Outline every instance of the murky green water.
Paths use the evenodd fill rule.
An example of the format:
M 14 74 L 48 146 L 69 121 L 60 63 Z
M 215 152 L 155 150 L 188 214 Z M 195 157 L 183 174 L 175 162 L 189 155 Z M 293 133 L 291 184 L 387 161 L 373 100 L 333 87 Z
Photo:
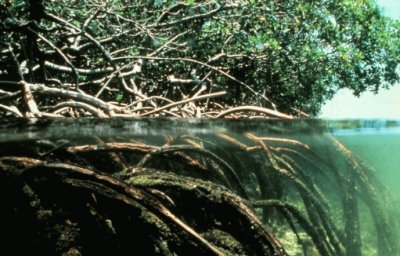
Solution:
M 244 121 L 210 120 L 176 120 L 172 119 L 132 120 L 123 119 L 103 120 L 84 119 L 79 120 L 8 120 L 0 123 L 0 159 L 23 156 L 45 162 L 62 162 L 80 166 L 119 178 L 143 168 L 177 174 L 181 176 L 210 181 L 223 186 L 247 200 L 267 230 L 271 231 L 282 243 L 289 255 L 380 255 L 384 256 L 399 255 L 400 149 L 400 121 L 379 120 L 329 121 L 307 120 L 283 121 L 248 120 Z
M 366 163 L 376 172 L 376 176 L 385 188 L 386 198 L 389 211 L 393 211 L 393 225 L 396 226 L 397 234 L 400 234 L 400 225 L 399 227 L 400 214 L 400 134 L 398 126 L 386 127 L 382 124 L 386 123 L 381 121 L 381 124 L 376 126 L 368 126 L 363 128 L 353 129 L 349 128 L 336 134 L 335 137 L 357 156 L 362 161 Z M 363 231 L 365 236 L 376 231 L 370 228 L 365 228 Z M 370 255 L 378 254 L 377 250 L 371 249 Z M 395 255 L 400 252 L 392 252 Z
M 374 135 L 357 135 L 357 134 L 345 136 L 337 136 L 337 138 L 363 160 L 369 163 L 377 172 L 380 179 L 396 196 L 400 201 L 400 135 L 396 134 L 378 134 Z

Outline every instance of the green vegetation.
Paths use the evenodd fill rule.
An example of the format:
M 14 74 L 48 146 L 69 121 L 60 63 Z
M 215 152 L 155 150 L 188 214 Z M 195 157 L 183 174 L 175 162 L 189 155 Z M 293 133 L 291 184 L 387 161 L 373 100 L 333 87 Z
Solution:
M 317 114 L 323 102 L 332 97 L 339 88 L 350 88 L 357 95 L 366 90 L 378 91 L 400 81 L 396 69 L 400 61 L 400 23 L 383 16 L 373 0 L 353 1 L 346 0 L 332 1 L 260 1 L 256 0 L 206 1 L 160 1 L 29 1 L 16 0 L 1 4 L 0 15 L 0 115 L 33 116 L 53 115 L 70 116 L 97 116 L 132 115 L 147 116 L 164 115 L 185 117 L 190 116 L 210 116 L 227 108 L 240 105 L 259 106 L 286 113 L 298 115 L 303 112 L 313 115 Z
M 182 121 L 203 131 L 199 137 L 191 133 L 173 134 L 164 132 L 180 121 L 162 119 L 135 121 L 131 119 L 12 119 L 8 117 L 155 117 L 160 116 L 212 118 L 254 116 L 288 118 L 317 115 L 323 102 L 332 97 L 339 88 L 350 88 L 357 95 L 366 90 L 378 91 L 400 80 L 397 70 L 400 60 L 400 23 L 382 16 L 373 0 L 300 1 L 220 0 L 88 1 L 9 0 L 0 2 L 0 114 L 1 126 L 13 131 L 12 136 L 0 142 L 0 201 L 2 212 L 0 223 L 5 251 L 22 254 L 59 255 L 135 254 L 139 251 L 145 255 L 322 255 L 326 256 L 397 255 L 400 247 L 397 231 L 399 225 L 385 197 L 386 191 L 366 164 L 359 161 L 347 148 L 331 137 L 305 136 L 296 139 L 293 134 L 314 135 L 315 127 L 302 120 L 297 122 L 255 123 L 263 131 L 254 133 L 249 127 L 251 122 L 242 123 L 248 133 L 238 134 L 206 129 L 196 122 Z M 122 132 L 109 137 L 99 135 L 105 124 Z M 79 137 L 65 136 L 68 122 Z M 155 129 L 153 133 L 141 133 L 147 126 Z M 51 135 L 51 126 L 57 127 L 56 133 Z M 125 122 L 135 124 L 128 129 Z M 14 247 L 15 240 L 23 246 Z

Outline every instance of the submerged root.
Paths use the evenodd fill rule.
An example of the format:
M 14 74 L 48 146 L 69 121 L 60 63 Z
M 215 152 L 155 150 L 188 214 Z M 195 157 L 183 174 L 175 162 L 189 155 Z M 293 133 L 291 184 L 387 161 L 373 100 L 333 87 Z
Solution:
M 110 253 L 118 255 L 133 254 L 141 249 L 147 255 L 287 255 L 277 239 L 288 239 L 283 244 L 297 244 L 295 253 L 307 255 L 364 255 L 366 245 L 376 240 L 379 256 L 394 255 L 398 252 L 398 241 L 394 228 L 389 225 L 389 216 L 380 195 L 382 188 L 368 169 L 337 141 L 324 145 L 324 154 L 317 154 L 318 150 L 312 143 L 307 143 L 289 138 L 260 137 L 250 134 L 234 136 L 221 133 L 202 138 L 189 135 L 165 136 L 163 145 L 136 140 L 121 142 L 96 138 L 75 145 L 65 141 L 38 140 L 24 142 L 23 147 L 13 148 L 8 144 L 0 148 L 0 199 L 3 205 L 1 223 L 7 246 L 14 240 L 24 241 L 28 246 L 16 249 L 17 254 L 28 248 L 36 254 L 78 254 Z M 361 233 L 366 213 L 360 209 L 362 203 L 370 212 L 372 236 L 367 242 Z M 291 239 L 284 235 L 291 234 Z
M 146 255 L 267 255 L 286 255 L 276 239 L 267 232 L 244 200 L 222 187 L 195 179 L 184 178 L 171 174 L 142 171 L 130 176 L 126 182 L 85 168 L 69 164 L 44 162 L 28 158 L 0 158 L 0 170 L 1 184 L 9 184 L 1 188 L 1 199 L 4 216 L 2 223 L 5 227 L 2 231 L 7 240 L 4 244 L 10 244 L 13 239 L 30 244 L 28 252 L 38 254 L 62 254 L 74 251 L 81 254 L 109 253 L 115 255 L 142 253 Z M 11 188 L 14 193 L 13 200 L 7 200 L 6 191 Z M 27 225 L 26 220 L 33 221 L 35 225 Z M 17 249 L 23 252 L 23 247 Z

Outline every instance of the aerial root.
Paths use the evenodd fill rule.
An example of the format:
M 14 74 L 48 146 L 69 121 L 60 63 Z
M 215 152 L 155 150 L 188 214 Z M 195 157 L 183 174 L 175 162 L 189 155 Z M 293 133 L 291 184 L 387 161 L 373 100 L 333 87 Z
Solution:
M 202 255 L 286 255 L 274 237 L 266 231 L 246 202 L 223 187 L 196 179 L 180 177 L 170 173 L 142 171 L 130 176 L 128 180 L 124 181 L 79 166 L 61 163 L 48 162 L 22 157 L 0 157 L 1 183 L 12 180 L 21 187 L 25 187 L 14 196 L 29 199 L 16 201 L 8 200 L 3 209 L 19 211 L 29 209 L 25 214 L 30 213 L 39 218 L 36 228 L 58 241 L 50 239 L 46 242 L 45 237 L 35 238 L 46 245 L 48 251 L 62 250 L 66 252 L 76 250 L 82 253 L 95 252 L 136 252 L 141 248 L 148 256 L 160 251 L 182 255 L 195 251 Z M 10 231 L 15 224 L 18 228 L 18 219 L 10 218 L 4 232 Z M 62 241 L 61 235 L 70 236 L 71 241 Z M 86 232 L 90 237 L 82 237 Z M 6 195 L 2 193 L 3 203 Z M 231 249 L 230 244 L 237 245 Z M 228 211 L 220 211 L 224 207 Z M 78 243 L 82 239 L 87 242 Z

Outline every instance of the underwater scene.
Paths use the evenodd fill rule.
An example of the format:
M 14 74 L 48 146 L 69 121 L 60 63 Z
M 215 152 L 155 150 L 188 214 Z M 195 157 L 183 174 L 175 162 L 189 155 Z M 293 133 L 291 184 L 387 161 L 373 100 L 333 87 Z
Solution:
M 0 121 L 0 197 L 1 207 L 0 230 L 3 249 L 17 255 L 24 253 L 47 255 L 92 255 L 96 254 L 131 255 L 262 255 L 383 256 L 400 255 L 400 120 L 284 120 L 126 119 L 13 119 Z M 24 246 L 13 246 L 16 241 Z

